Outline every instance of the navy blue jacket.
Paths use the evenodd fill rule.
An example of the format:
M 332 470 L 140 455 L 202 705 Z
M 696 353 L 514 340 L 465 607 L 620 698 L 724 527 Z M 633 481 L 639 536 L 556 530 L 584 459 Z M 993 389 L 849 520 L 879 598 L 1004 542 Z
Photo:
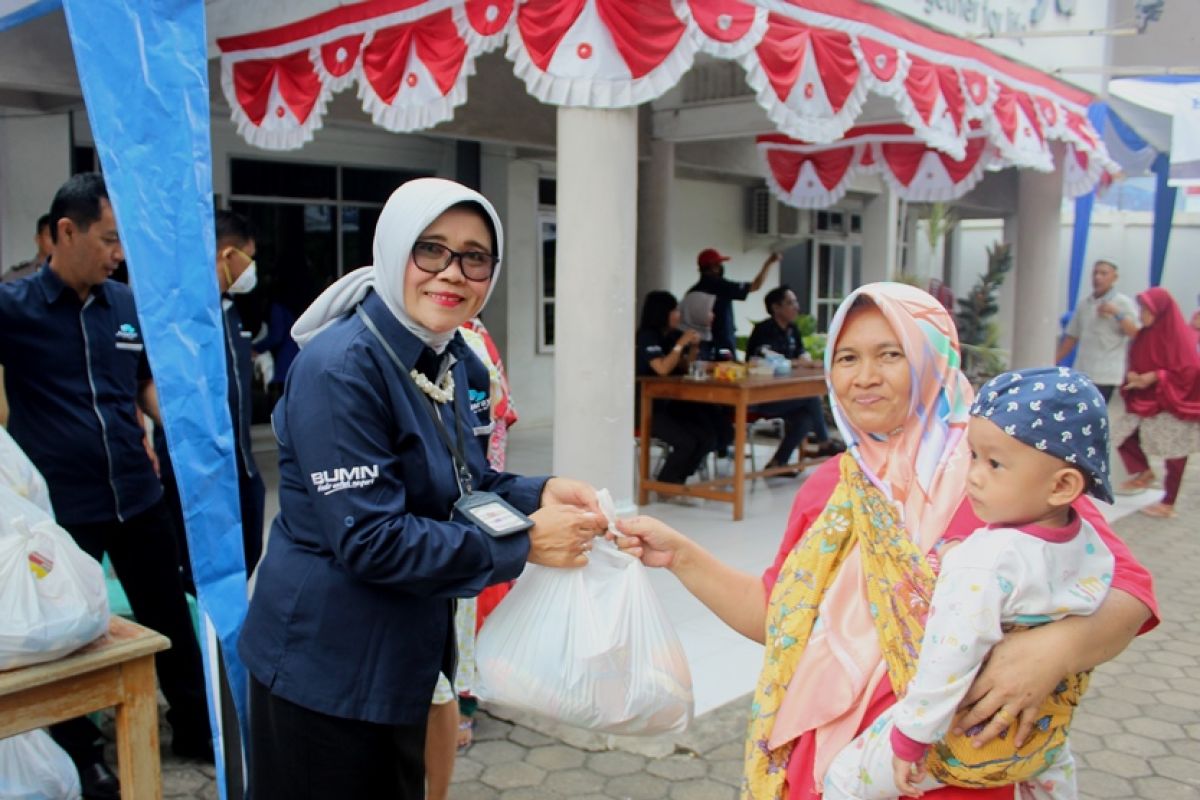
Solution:
M 65 286 L 53 270 L 47 268 L 20 280 L 0 285 L 0 361 L 5 367 L 5 387 L 10 408 L 8 431 L 46 478 L 58 522 L 67 525 L 123 521 L 151 507 L 161 497 L 162 489 L 143 444 L 144 432 L 137 419 L 136 400 L 141 382 L 151 378 L 132 292 L 127 285 L 109 280 L 93 288 L 85 303 L 80 301 L 75 291 Z
M 280 445 L 280 514 L 274 521 L 240 641 L 240 652 L 250 672 L 275 695 L 323 714 L 384 724 L 424 724 L 439 671 L 454 674 L 453 598 L 474 596 L 487 585 L 518 577 L 529 552 L 527 533 L 494 540 L 476 527 L 448 519 L 459 494 L 449 450 L 438 435 L 425 398 L 401 374 L 380 343 L 355 314 L 349 314 L 311 341 L 294 361 L 272 422 Z M 482 448 L 467 441 L 463 447 L 478 489 L 496 492 L 527 514 L 537 509 L 546 478 L 524 478 L 488 469 Z M 361 304 L 406 365 L 413 366 L 426 348 L 394 318 L 373 292 Z M 455 407 L 463 416 L 465 437 L 470 438 L 479 421 L 470 411 L 467 367 L 472 354 L 459 336 L 448 347 L 454 357 Z M 452 438 L 458 435 L 449 409 L 443 406 L 445 425 Z

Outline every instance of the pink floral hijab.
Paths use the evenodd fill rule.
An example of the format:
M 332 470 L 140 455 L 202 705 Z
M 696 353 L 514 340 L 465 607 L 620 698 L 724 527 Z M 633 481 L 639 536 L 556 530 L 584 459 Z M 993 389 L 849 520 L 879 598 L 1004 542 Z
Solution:
M 831 382 L 827 379 L 834 417 L 850 452 L 873 484 L 900 507 L 906 529 L 927 549 L 938 541 L 963 499 L 969 455 L 965 445 L 965 431 L 974 392 L 962 370 L 957 329 L 946 308 L 925 291 L 900 283 L 884 282 L 865 285 L 846 298 L 831 321 L 825 358 L 826 375 L 830 374 L 832 354 L 852 308 L 861 296 L 867 298 L 881 311 L 900 341 L 911 370 L 912 393 L 908 420 L 899 431 L 880 438 L 856 428 L 841 410 Z

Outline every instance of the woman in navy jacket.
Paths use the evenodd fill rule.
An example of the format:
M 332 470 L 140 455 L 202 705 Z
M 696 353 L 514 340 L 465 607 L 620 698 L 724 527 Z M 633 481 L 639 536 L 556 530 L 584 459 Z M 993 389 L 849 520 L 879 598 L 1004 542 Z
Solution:
M 354 271 L 327 289 L 301 317 L 292 333 L 302 347 L 272 418 L 280 453 L 280 512 L 272 527 L 238 648 L 251 675 L 249 762 L 251 791 L 256 798 L 422 797 L 424 727 L 438 673 L 454 674 L 453 598 L 475 596 L 487 585 L 517 578 L 526 561 L 558 567 L 583 566 L 592 537 L 605 528 L 592 488 L 583 483 L 557 478 L 528 478 L 492 471 L 472 439 L 476 424 L 467 395 L 469 350 L 455 329 L 480 311 L 493 288 L 503 246 L 501 223 L 486 198 L 449 180 L 421 179 L 404 184 L 391 196 L 378 221 L 373 266 Z M 453 510 L 465 490 L 496 494 L 535 523 L 528 531 L 494 537 Z M 455 468 L 455 458 L 465 460 L 469 479 Z

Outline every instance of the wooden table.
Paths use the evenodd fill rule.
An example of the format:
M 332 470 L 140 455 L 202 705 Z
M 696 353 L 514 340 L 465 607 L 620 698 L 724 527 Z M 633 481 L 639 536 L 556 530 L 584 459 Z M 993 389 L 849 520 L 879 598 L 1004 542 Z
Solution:
M 805 370 L 783 377 L 749 377 L 740 381 L 696 380 L 684 377 L 638 377 L 641 394 L 639 505 L 646 505 L 650 491 L 666 494 L 693 496 L 733 503 L 733 520 L 741 520 L 744 515 L 745 479 L 794 472 L 797 465 L 777 467 L 751 472 L 746 471 L 744 461 L 747 427 L 747 413 L 750 406 L 778 401 L 823 396 L 827 391 L 822 370 Z M 653 407 L 656 398 L 732 406 L 734 410 L 734 472 L 732 476 L 691 484 L 675 484 L 656 481 L 649 475 L 651 430 Z
M 162 797 L 154 654 L 171 647 L 168 638 L 120 617 L 110 619 L 109 633 L 73 654 L 51 662 L 0 672 L 0 739 L 109 707 L 116 707 L 117 754 L 122 796 L 126 800 L 145 800 Z

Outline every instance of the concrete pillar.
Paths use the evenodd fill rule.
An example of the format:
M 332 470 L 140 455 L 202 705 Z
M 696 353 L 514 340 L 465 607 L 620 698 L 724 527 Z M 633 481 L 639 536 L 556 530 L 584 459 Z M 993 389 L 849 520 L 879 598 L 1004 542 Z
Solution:
M 898 273 L 897 256 L 899 213 L 899 202 L 897 196 L 885 182 L 884 190 L 865 203 L 862 216 L 862 234 L 863 238 L 862 253 L 862 281 L 868 283 L 888 280 Z
M 609 489 L 619 509 L 632 509 L 634 494 L 634 358 L 637 198 L 637 108 L 610 110 L 559 107 L 557 146 L 557 241 L 555 376 L 553 467 L 556 474 L 578 478 Z
M 501 282 L 482 316 L 495 336 L 497 327 L 502 329 L 496 343 L 503 344 L 502 352 L 522 429 L 550 423 L 553 416 L 553 356 L 538 352 L 537 319 L 541 311 L 538 292 L 539 234 L 537 193 L 540 170 L 535 163 L 516 159 L 504 151 L 484 154 L 481 166 L 482 191 L 495 205 L 505 225 L 505 250 Z
M 1059 243 L 1061 227 L 1062 181 L 1062 146 L 1056 142 L 1053 150 L 1056 169 L 1049 174 L 1022 169 L 1018 178 L 1017 219 L 1018 235 L 1014 270 L 1017 278 L 1015 290 L 1017 328 L 1014 332 L 1012 368 L 1053 365 L 1061 303 Z
M 636 297 L 639 303 L 650 290 L 670 290 L 672 260 L 670 219 L 675 191 L 675 142 L 652 139 L 650 143 L 650 159 L 641 165 L 638 186 Z

